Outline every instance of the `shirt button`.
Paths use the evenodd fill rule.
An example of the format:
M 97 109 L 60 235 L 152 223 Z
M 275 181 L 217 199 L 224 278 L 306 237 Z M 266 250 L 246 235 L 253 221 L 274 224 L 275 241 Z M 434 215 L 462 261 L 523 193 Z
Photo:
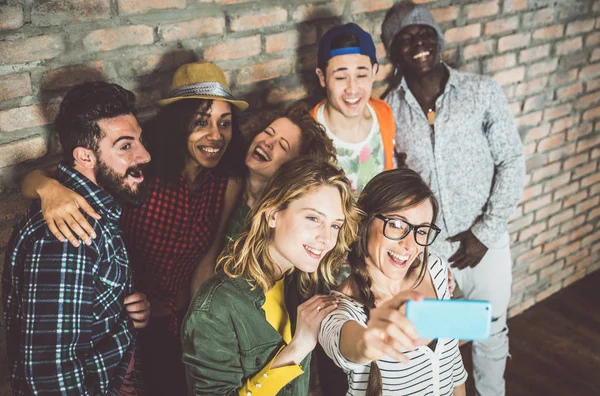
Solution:
M 259 383 L 258 382 L 255 386 L 257 387 L 255 388 L 261 388 L 262 385 Z
M 246 394 L 246 396 L 252 396 L 252 392 L 248 391 Z
M 263 378 L 267 378 L 268 376 L 265 372 L 263 375 Z

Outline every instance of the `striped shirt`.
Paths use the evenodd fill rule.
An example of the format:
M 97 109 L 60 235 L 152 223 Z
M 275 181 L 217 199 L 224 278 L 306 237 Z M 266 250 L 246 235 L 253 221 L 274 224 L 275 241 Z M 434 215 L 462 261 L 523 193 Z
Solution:
M 101 220 L 88 219 L 98 237 L 92 240 L 92 244 L 75 247 L 68 242 L 61 242 L 50 233 L 42 215 L 39 201 L 34 202 L 23 219 L 18 223 L 10 239 L 6 254 L 2 282 L 4 313 L 7 336 L 8 359 L 12 375 L 11 381 L 12 395 L 52 394 L 57 395 L 93 395 L 117 393 L 132 357 L 134 338 L 133 324 L 124 308 L 124 298 L 132 292 L 132 274 L 119 228 L 120 206 L 111 196 L 70 167 L 59 165 L 56 180 L 84 197 L 101 216 Z
M 376 362 L 381 372 L 383 395 L 429 395 L 440 396 L 453 394 L 454 388 L 464 383 L 467 378 L 458 346 L 458 339 L 438 339 L 433 351 L 427 346 L 420 346 L 415 350 L 404 353 L 411 359 L 409 363 L 399 363 L 386 356 Z M 341 353 L 339 347 L 339 341 L 343 325 L 351 319 L 366 327 L 367 317 L 365 312 L 364 305 L 339 292 L 332 292 L 341 299 L 338 308 L 327 316 L 322 323 L 319 334 L 319 341 L 327 355 L 341 368 L 347 373 L 349 384 L 348 395 L 356 396 L 365 395 L 370 371 L 370 363 L 365 365 L 357 364 L 345 358 Z M 429 255 L 429 273 L 435 287 L 438 299 L 449 299 L 447 269 L 442 260 L 435 256 Z

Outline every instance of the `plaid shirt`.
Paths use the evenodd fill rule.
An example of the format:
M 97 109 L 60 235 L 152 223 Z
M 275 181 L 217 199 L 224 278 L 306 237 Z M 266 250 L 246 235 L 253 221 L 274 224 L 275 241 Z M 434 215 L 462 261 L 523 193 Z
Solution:
M 121 224 L 133 267 L 135 271 L 136 287 L 150 298 L 158 298 L 166 302 L 167 306 L 175 313 L 175 298 L 181 289 L 189 284 L 193 272 L 201 258 L 205 255 L 215 238 L 224 204 L 224 199 L 228 177 L 208 170 L 195 183 L 200 187 L 191 191 L 182 177 L 174 184 L 166 182 L 158 178 L 149 183 L 149 193 L 146 202 L 139 207 L 124 207 Z M 171 330 L 176 334 L 177 329 L 175 315 L 172 315 Z
M 9 363 L 12 370 L 11 386 L 14 395 L 48 394 L 81 395 L 116 394 L 120 386 L 130 360 L 134 341 L 133 325 L 123 306 L 125 296 L 132 293 L 132 276 L 118 222 L 122 210 L 114 199 L 89 180 L 67 166 L 59 165 L 57 178 L 62 184 L 83 196 L 102 217 L 99 221 L 88 218 L 98 236 L 89 247 L 82 243 L 77 249 L 68 242 L 59 242 L 49 231 L 41 213 L 39 200 L 33 203 L 25 216 L 17 225 L 10 239 L 6 254 L 3 275 L 3 294 Z

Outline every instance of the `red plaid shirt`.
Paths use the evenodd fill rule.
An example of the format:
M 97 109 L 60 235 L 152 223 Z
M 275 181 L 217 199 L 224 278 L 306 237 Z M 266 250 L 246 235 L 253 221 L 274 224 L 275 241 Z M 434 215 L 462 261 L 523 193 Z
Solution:
M 149 183 L 149 192 L 147 201 L 141 207 L 124 207 L 121 223 L 127 248 L 134 271 L 134 278 L 137 289 L 145 293 L 150 298 L 158 298 L 166 302 L 175 314 L 175 298 L 182 287 L 188 285 L 194 270 L 213 242 L 217 231 L 223 207 L 228 177 L 208 171 L 195 182 L 201 187 L 191 192 L 184 179 L 180 178 L 177 185 L 166 183 L 158 178 Z M 175 331 L 177 326 L 172 326 Z

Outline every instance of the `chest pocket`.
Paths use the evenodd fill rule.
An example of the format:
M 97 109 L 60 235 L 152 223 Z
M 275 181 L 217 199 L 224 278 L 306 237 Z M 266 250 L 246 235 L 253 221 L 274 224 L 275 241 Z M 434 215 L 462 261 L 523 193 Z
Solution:
M 277 341 L 272 342 L 259 345 L 247 350 L 240 350 L 240 361 L 245 374 L 245 376 L 250 376 L 261 370 L 270 360 L 274 358 L 276 354 L 283 345 L 283 342 Z
M 115 249 L 106 249 L 99 265 L 95 278 L 96 287 L 95 306 L 94 310 L 97 316 L 107 318 L 118 317 L 122 312 L 122 302 L 124 297 L 131 292 L 132 276 L 132 272 L 129 266 L 127 253 L 123 245 Z

